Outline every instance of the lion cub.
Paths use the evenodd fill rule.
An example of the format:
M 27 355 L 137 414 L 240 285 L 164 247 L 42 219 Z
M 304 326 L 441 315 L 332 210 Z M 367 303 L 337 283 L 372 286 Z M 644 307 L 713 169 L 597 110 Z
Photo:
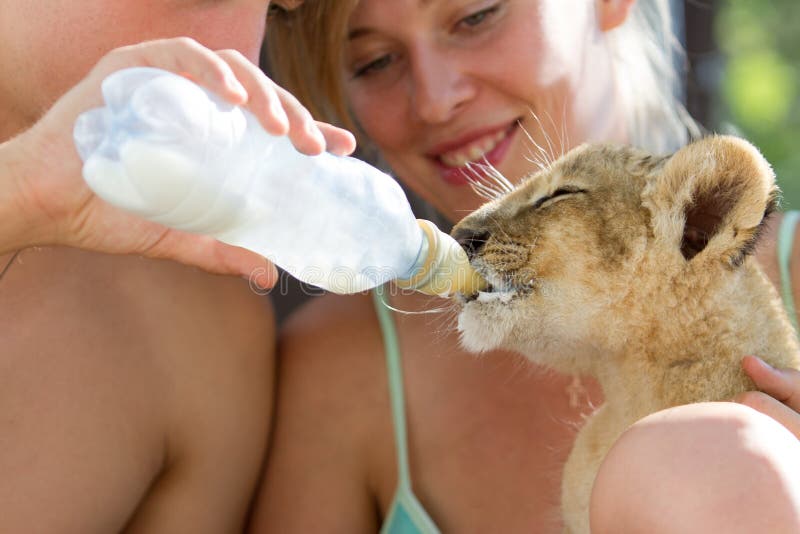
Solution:
M 602 459 L 615 440 L 632 423 L 650 413 L 679 404 L 726 400 L 755 386 L 741 369 L 741 357 L 755 353 L 777 367 L 798 367 L 798 343 L 774 289 L 750 257 L 765 217 L 775 209 L 777 190 L 770 166 L 753 146 L 737 138 L 718 136 L 696 141 L 668 157 L 657 157 L 631 148 L 596 145 L 578 147 L 545 169 L 528 177 L 522 184 L 463 219 L 451 233 L 466 248 L 473 264 L 491 284 L 488 291 L 463 298 L 458 323 L 464 347 L 476 352 L 500 347 L 517 350 L 533 361 L 563 372 L 595 375 L 602 387 L 606 401 L 581 428 L 563 472 L 562 507 L 566 532 L 589 533 L 588 505 L 592 484 Z

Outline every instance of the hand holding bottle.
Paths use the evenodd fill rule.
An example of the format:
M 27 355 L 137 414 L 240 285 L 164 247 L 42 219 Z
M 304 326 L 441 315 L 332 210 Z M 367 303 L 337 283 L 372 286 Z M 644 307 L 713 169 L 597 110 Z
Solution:
M 125 253 L 172 259 L 218 273 L 248 275 L 255 269 L 264 267 L 265 260 L 253 252 L 221 243 L 213 238 L 177 231 L 119 210 L 96 197 L 81 178 L 81 161 L 76 151 L 72 135 L 76 118 L 84 111 L 102 105 L 100 82 L 111 73 L 131 66 L 152 66 L 179 73 L 212 91 L 228 102 L 244 106 L 252 112 L 267 132 L 278 135 L 286 134 L 299 151 L 315 155 L 325 149 L 345 155 L 354 149 L 355 141 L 347 131 L 313 121 L 309 114 L 292 96 L 269 80 L 259 69 L 237 52 L 229 50 L 214 52 L 189 39 L 179 38 L 144 43 L 117 49 L 104 56 L 86 77 L 57 101 L 47 113 L 30 129 L 0 146 L 0 253 L 33 245 L 58 244 L 111 253 Z M 272 279 L 258 280 L 264 284 L 274 283 L 274 273 Z
M 77 149 L 84 162 L 83 175 L 90 188 L 102 199 L 148 219 L 179 230 L 201 234 L 262 254 L 302 281 L 339 293 L 363 291 L 392 280 L 406 288 L 443 296 L 480 283 L 460 245 L 429 222 L 418 223 L 402 190 L 393 178 L 362 161 L 328 154 L 310 155 L 299 153 L 286 136 L 270 134 L 249 110 L 233 105 L 192 81 L 162 69 L 138 67 L 117 71 L 104 80 L 102 89 L 105 105 L 79 115 L 74 132 Z

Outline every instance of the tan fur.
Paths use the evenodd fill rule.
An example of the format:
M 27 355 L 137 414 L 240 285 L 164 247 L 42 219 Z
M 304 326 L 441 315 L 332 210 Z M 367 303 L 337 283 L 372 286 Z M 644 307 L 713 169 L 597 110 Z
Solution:
M 532 360 L 566 373 L 587 373 L 598 377 L 607 402 L 588 419 L 579 433 L 563 474 L 562 507 L 567 533 L 589 533 L 588 502 L 598 466 L 614 441 L 632 423 L 653 411 L 691 402 L 727 400 L 755 386 L 741 369 L 741 357 L 756 354 L 777 367 L 799 367 L 796 337 L 773 288 L 749 255 L 766 214 L 773 209 L 777 192 L 771 168 L 754 147 L 738 138 L 718 136 L 695 142 L 669 157 L 656 157 L 625 146 L 585 145 L 575 149 L 510 192 L 466 217 L 452 232 L 471 252 L 472 263 L 493 284 L 493 292 L 464 300 L 459 322 L 464 347 L 477 352 L 502 347 L 518 350 Z M 541 203 L 541 199 L 564 187 L 578 190 Z

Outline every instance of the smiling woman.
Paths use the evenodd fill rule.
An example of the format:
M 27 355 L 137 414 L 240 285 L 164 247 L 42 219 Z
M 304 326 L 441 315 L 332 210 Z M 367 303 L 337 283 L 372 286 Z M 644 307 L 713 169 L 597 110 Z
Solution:
M 629 141 L 659 153 L 673 149 L 687 140 L 687 126 L 696 131 L 675 98 L 677 82 L 672 60 L 673 43 L 667 2 L 645 2 L 635 8 L 624 25 L 631 2 L 606 2 L 618 11 L 596 24 L 593 2 L 581 2 L 577 10 L 546 1 L 453 2 L 433 1 L 419 3 L 412 14 L 405 3 L 347 2 L 333 6 L 328 2 L 317 2 L 275 21 L 270 39 L 274 44 L 292 41 L 292 54 L 284 54 L 285 45 L 271 47 L 276 75 L 312 109 L 328 119 L 351 127 L 358 124 L 362 139 L 380 147 L 381 155 L 404 181 L 452 219 L 455 211 L 476 207 L 461 169 L 467 161 L 490 162 L 512 181 L 520 179 L 530 168 L 523 157 L 535 143 L 557 153 L 587 139 Z
M 391 0 L 316 0 L 272 19 L 269 41 L 276 77 L 320 115 L 340 124 L 357 125 L 362 141 L 376 148 L 398 178 L 454 222 L 483 202 L 462 173 L 489 163 L 513 184 L 569 148 L 589 140 L 633 143 L 657 154 L 674 150 L 688 139 L 693 129 L 677 99 L 668 0 Z M 594 381 L 545 372 L 509 353 L 486 352 L 479 359 L 462 351 L 451 314 L 432 319 L 430 313 L 389 316 L 378 299 L 379 324 L 372 298 L 327 296 L 312 302 L 289 319 L 282 335 L 276 424 L 255 519 L 255 531 L 307 532 L 312 531 L 368 532 L 390 527 L 400 503 L 413 502 L 433 520 L 414 522 L 422 532 L 560 532 L 560 475 L 582 417 L 602 401 Z M 706 483 L 692 463 L 674 467 L 688 476 L 682 489 L 654 487 L 643 462 L 639 472 L 648 502 L 624 492 L 624 464 L 611 469 L 596 529 L 618 533 L 628 507 L 641 514 L 632 525 L 664 525 L 663 502 L 676 502 L 675 514 L 691 521 L 697 531 L 714 524 L 692 514 L 684 494 L 697 500 L 700 493 L 686 490 Z M 749 447 L 756 441 L 770 465 L 782 473 L 791 472 L 767 442 L 747 439 L 723 442 L 737 461 L 729 468 L 744 480 L 755 472 Z M 749 509 L 746 502 L 731 500 L 733 487 L 722 485 L 707 493 L 710 501 L 694 502 L 700 510 L 727 510 L 716 516 L 736 517 L 740 529 L 751 528 L 758 517 L 732 513 Z M 761 427 L 738 411 L 705 406 L 701 409 L 719 435 L 731 435 L 731 420 L 749 430 Z M 427 312 L 448 305 L 425 297 L 398 293 L 381 295 L 394 309 Z M 697 445 L 697 457 L 710 466 L 720 444 L 714 439 Z M 692 436 L 671 432 L 668 424 L 644 435 L 678 443 Z M 791 495 L 773 479 L 766 479 L 758 494 Z M 584 196 L 576 191 L 563 191 L 546 201 L 556 204 Z M 765 250 L 756 252 L 760 261 L 773 262 L 770 239 Z M 391 366 L 385 377 L 382 337 Z M 407 398 L 403 401 L 399 371 L 405 374 Z M 402 349 L 403 365 L 394 359 Z

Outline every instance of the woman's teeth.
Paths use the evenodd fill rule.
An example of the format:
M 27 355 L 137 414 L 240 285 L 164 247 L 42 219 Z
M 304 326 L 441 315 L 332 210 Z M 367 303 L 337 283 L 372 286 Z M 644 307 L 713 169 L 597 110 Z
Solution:
M 500 131 L 494 134 L 485 136 L 474 141 L 465 146 L 455 150 L 441 154 L 439 158 L 442 163 L 450 167 L 464 167 L 467 163 L 478 161 L 488 152 L 495 148 L 499 142 L 503 140 L 507 135 L 507 131 Z

